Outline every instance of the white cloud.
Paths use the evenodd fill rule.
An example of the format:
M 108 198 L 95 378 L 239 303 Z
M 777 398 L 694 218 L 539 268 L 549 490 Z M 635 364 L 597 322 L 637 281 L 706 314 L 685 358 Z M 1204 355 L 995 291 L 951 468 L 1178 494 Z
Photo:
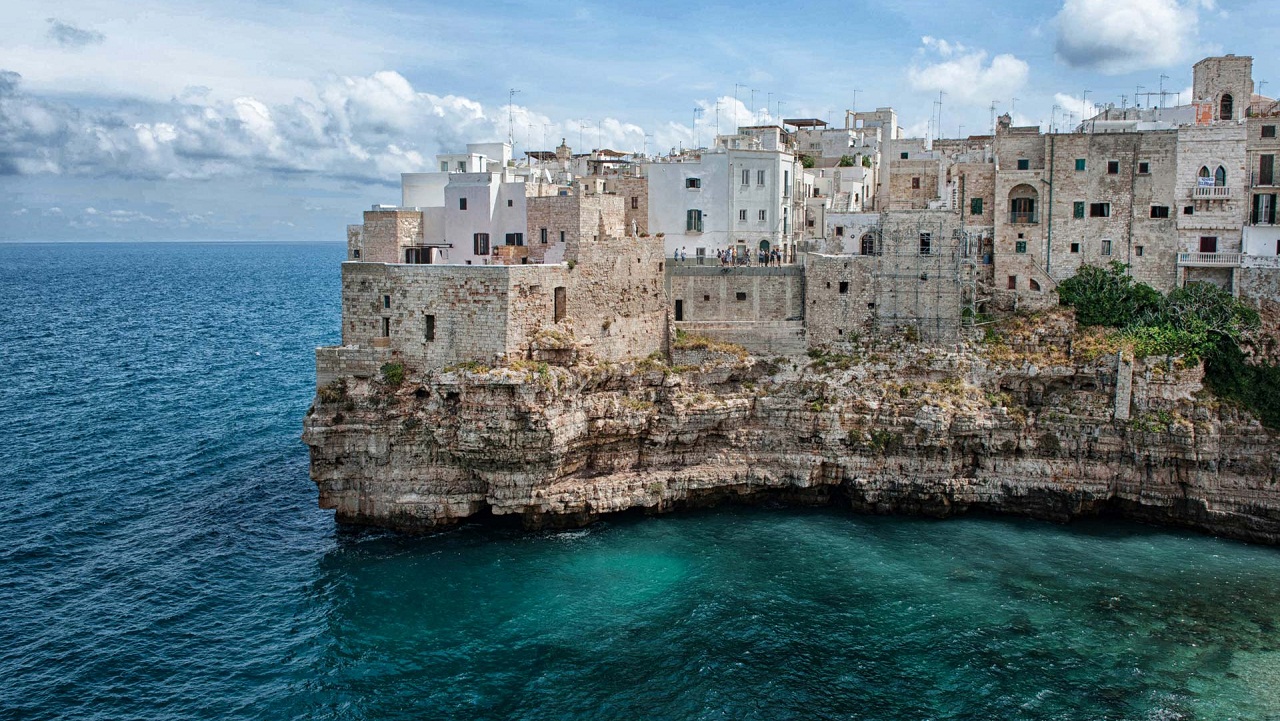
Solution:
M 48 18 L 46 22 L 50 25 L 47 35 L 48 39 L 65 48 L 77 48 L 89 45 L 102 43 L 105 39 L 105 35 L 96 31 L 80 28 L 70 24 L 62 22 L 54 18 Z
M 907 73 L 911 87 L 918 91 L 946 91 L 951 101 L 966 104 L 985 104 L 994 99 L 1010 97 L 1025 85 L 1029 75 L 1028 63 L 1011 54 L 998 54 L 987 61 L 988 53 L 944 40 L 927 36 L 922 38 L 924 62 L 913 65 Z
M 1071 66 L 1096 70 L 1109 74 L 1120 74 L 1142 69 L 1162 67 L 1176 63 L 1184 58 L 1196 36 L 1199 9 L 1213 10 L 1216 4 L 1209 0 L 1191 0 L 1185 4 L 1172 0 L 1066 0 L 1056 18 L 1057 32 L 1056 50 L 1058 57 Z
M 394 183 L 401 172 L 432 170 L 436 152 L 455 152 L 467 143 L 505 139 L 513 124 L 519 152 L 563 137 L 593 147 L 639 150 L 647 144 L 644 127 L 616 118 L 554 120 L 520 105 L 489 110 L 470 98 L 421 92 L 395 71 L 380 71 L 365 77 L 334 77 L 320 83 L 308 95 L 277 104 L 246 95 L 225 102 L 202 92 L 186 93 L 165 103 L 119 105 L 114 108 L 78 107 L 24 93 L 17 73 L 0 73 L 0 175 L 64 175 L 162 180 L 244 177 L 256 174 L 313 174 L 363 182 Z M 648 136 L 650 149 L 678 145 L 691 146 L 693 127 L 671 123 Z M 699 124 L 700 139 L 708 142 L 713 134 L 705 116 Z M 728 131 L 731 100 L 721 99 L 721 113 Z M 747 111 L 739 105 L 739 120 L 745 123 L 763 120 Z

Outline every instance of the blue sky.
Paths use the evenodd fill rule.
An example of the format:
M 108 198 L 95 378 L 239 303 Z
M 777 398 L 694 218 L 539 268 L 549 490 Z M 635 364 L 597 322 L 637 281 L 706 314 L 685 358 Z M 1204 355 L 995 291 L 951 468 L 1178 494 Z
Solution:
M 937 135 L 939 91 L 943 136 L 986 132 L 992 100 L 1020 124 L 1043 124 L 1085 111 L 1084 103 L 1131 102 L 1137 86 L 1187 93 L 1192 63 L 1204 56 L 1231 52 L 1255 56 L 1254 76 L 1268 96 L 1280 89 L 1280 56 L 1266 40 L 1280 37 L 1280 15 L 1271 3 L 1212 0 L 1086 0 L 966 2 L 649 3 L 517 2 L 465 3 L 334 2 L 325 4 L 178 1 L 165 3 L 7 0 L 7 22 L 0 30 L 0 239 L 336 239 L 373 202 L 398 202 L 398 172 L 432 169 L 434 153 L 508 135 L 508 91 L 513 88 L 517 151 L 553 146 L 563 136 L 574 148 L 665 149 L 711 140 L 719 113 L 720 129 L 777 117 L 822 117 L 838 123 L 849 106 L 893 106 L 911 135 Z

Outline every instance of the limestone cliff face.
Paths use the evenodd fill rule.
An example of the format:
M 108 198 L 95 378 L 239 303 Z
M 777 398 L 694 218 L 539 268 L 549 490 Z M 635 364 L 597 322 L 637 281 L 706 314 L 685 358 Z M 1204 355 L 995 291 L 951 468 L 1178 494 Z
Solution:
M 604 514 L 636 509 L 661 512 L 733 498 L 835 504 L 866 512 L 944 516 L 976 509 L 1065 521 L 1081 515 L 1112 513 L 1259 542 L 1280 543 L 1280 443 L 1255 421 L 1199 392 L 1198 374 L 1167 362 L 1135 364 L 1130 386 L 1127 367 L 1109 354 L 1089 360 L 1016 344 L 987 347 L 972 343 L 938 350 L 908 346 L 881 352 L 766 360 L 696 349 L 676 352 L 672 365 L 641 363 L 458 370 L 408 378 L 394 389 L 376 380 L 351 378 L 323 389 L 305 423 L 321 505 L 335 510 L 340 521 L 422 531 L 489 514 L 520 519 L 529 527 L 584 524 Z

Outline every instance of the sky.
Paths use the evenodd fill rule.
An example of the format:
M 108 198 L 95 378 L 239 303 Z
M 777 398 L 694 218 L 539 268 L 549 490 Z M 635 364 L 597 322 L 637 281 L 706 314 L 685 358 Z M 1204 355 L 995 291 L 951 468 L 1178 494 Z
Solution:
M 810 116 L 841 124 L 846 110 L 893 106 L 909 136 L 952 137 L 990 132 L 991 110 L 1013 113 L 1015 124 L 1064 127 L 1100 103 L 1133 104 L 1135 92 L 1170 91 L 1165 104 L 1189 101 L 1192 63 L 1205 56 L 1229 53 L 1254 56 L 1254 81 L 1272 81 L 1260 91 L 1273 97 L 1280 84 L 1279 24 L 1273 0 L 1032 0 L 766 3 L 753 1 L 652 3 L 512 2 L 451 3 L 335 0 L 319 5 L 292 2 L 60 0 L 6 0 L 6 22 L 0 26 L 0 240 L 340 240 L 371 203 L 399 203 L 399 173 L 435 170 L 434 154 L 461 150 L 466 143 L 515 139 L 516 151 L 553 148 L 562 138 L 577 151 L 599 147 L 650 152 L 709 144 L 718 128 Z

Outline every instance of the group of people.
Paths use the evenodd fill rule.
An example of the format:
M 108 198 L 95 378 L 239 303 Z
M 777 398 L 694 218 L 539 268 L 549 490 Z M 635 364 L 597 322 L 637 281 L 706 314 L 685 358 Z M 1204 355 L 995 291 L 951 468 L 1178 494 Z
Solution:
M 717 256 L 722 265 L 739 265 L 782 266 L 783 256 L 782 252 L 776 249 L 761 249 L 754 252 L 747 250 L 740 252 L 736 246 L 717 251 Z
M 757 265 L 762 266 L 775 266 L 780 267 L 783 263 L 784 257 L 782 252 L 776 249 L 763 249 L 753 252 L 745 249 L 740 252 L 736 246 L 715 251 L 717 258 L 722 266 L 740 265 L 745 266 Z M 682 247 L 680 249 L 673 251 L 673 260 L 683 262 L 687 260 L 687 253 L 686 248 Z M 699 265 L 703 261 L 699 257 Z

